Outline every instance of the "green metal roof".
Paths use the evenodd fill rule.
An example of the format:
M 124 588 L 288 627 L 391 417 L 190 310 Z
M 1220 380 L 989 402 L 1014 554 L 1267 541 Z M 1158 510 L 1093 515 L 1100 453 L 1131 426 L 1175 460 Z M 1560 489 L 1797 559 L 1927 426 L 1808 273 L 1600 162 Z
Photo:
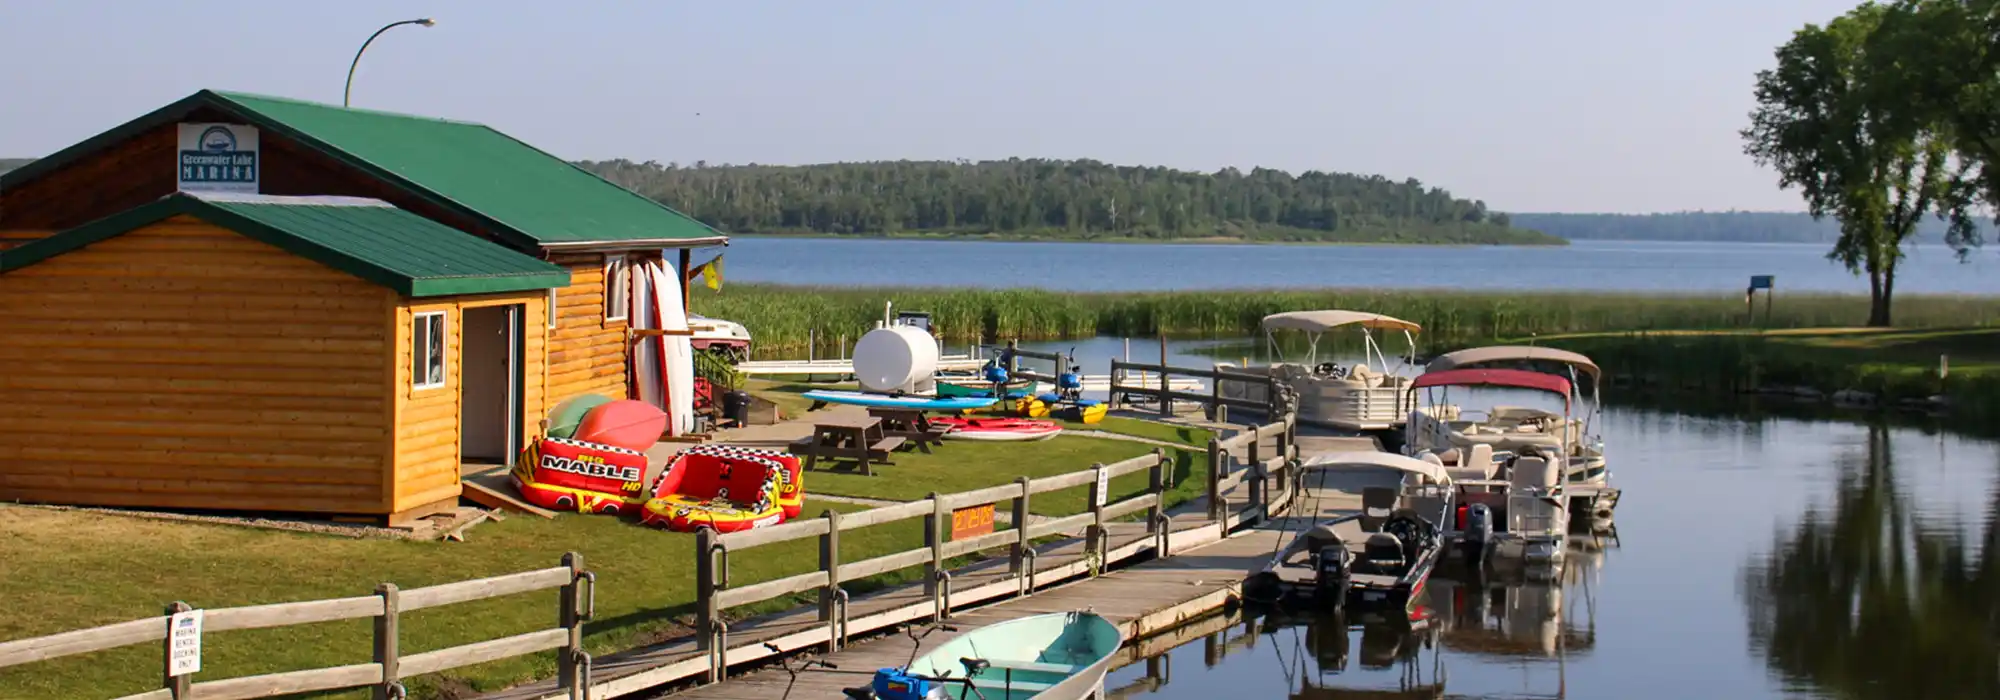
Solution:
M 386 287 L 411 298 L 545 289 L 569 286 L 568 270 L 375 200 L 343 197 L 279 197 L 251 195 L 181 193 L 0 253 L 0 274 L 181 214 L 193 216 Z
M 0 190 L 40 176 L 69 162 L 158 125 L 178 121 L 197 108 L 208 107 L 236 115 L 245 122 L 288 137 L 430 201 L 483 221 L 517 246 L 551 248 L 683 247 L 724 244 L 725 235 L 679 212 L 609 182 L 556 157 L 481 124 L 342 107 L 268 96 L 205 90 L 0 177 Z

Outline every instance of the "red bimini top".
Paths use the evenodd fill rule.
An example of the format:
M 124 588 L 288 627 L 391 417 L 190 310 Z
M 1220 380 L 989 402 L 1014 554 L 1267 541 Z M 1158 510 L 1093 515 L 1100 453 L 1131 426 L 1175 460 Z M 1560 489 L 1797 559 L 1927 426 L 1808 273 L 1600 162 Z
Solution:
M 1421 374 L 1411 384 L 1412 389 L 1439 386 L 1490 386 L 1536 390 L 1555 393 L 1564 397 L 1566 402 L 1571 395 L 1572 388 L 1569 380 L 1556 375 L 1514 369 L 1458 369 Z

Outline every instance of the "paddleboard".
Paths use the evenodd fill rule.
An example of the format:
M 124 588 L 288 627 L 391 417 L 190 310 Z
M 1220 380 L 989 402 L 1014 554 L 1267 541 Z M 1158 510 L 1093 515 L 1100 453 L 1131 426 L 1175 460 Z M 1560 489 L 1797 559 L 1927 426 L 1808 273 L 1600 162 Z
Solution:
M 690 335 L 669 335 L 656 338 L 664 371 L 666 401 L 663 406 L 668 416 L 669 434 L 677 436 L 691 433 L 695 430 L 693 349 Z M 677 268 L 661 260 L 648 265 L 652 277 L 657 327 L 665 330 L 688 331 L 689 327 L 683 296 L 684 291 Z
M 667 415 L 658 408 L 646 402 L 633 400 L 620 400 L 606 403 L 587 412 L 574 431 L 574 440 L 623 448 L 628 450 L 643 451 L 658 443 L 667 423 Z
M 917 396 L 896 396 L 847 391 L 813 390 L 801 394 L 807 399 L 835 404 L 869 406 L 909 408 L 930 411 L 952 411 L 981 408 L 992 405 L 998 401 L 990 397 L 970 397 L 936 398 Z
M 577 427 L 587 413 L 593 409 L 613 401 L 609 398 L 598 394 L 583 394 L 561 401 L 550 412 L 546 437 L 561 438 L 566 439 L 574 437 Z
M 652 342 L 640 342 L 633 345 L 631 353 L 632 382 L 634 386 L 633 396 L 664 411 L 666 407 L 659 346 Z M 635 329 L 653 329 L 658 327 L 652 276 L 641 266 L 630 267 L 632 298 L 628 311 L 628 324 Z
M 1016 418 L 985 418 L 941 417 L 930 419 L 932 423 L 951 429 L 943 436 L 948 439 L 987 441 L 1024 441 L 1049 439 L 1061 433 L 1063 429 L 1059 424 L 1050 421 L 1032 420 Z

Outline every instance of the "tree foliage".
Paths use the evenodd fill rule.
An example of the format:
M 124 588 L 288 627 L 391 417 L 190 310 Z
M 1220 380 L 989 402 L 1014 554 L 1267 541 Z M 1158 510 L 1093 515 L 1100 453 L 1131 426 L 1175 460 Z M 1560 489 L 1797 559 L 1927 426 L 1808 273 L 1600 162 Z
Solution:
M 1637 240 L 1727 242 L 1793 242 L 1828 243 L 1839 236 L 1838 222 L 1795 212 L 1731 211 L 1689 211 L 1641 214 L 1595 213 L 1513 213 L 1513 225 L 1572 240 Z M 1911 241 L 1928 244 L 1944 242 L 1949 223 L 1932 218 L 1921 221 Z M 1992 226 L 1984 221 L 1974 222 L 1982 232 L 1991 233 Z
M 1949 100 L 1940 96 L 1912 100 L 1912 95 L 1943 95 L 1954 81 L 1972 77 L 1939 65 L 1962 58 L 1953 42 L 1927 33 L 1954 28 L 1968 16 L 1937 9 L 1955 1 L 1912 0 L 1894 5 L 1865 4 L 1823 26 L 1809 24 L 1776 51 L 1777 67 L 1758 73 L 1755 91 L 1758 106 L 1743 134 L 1746 152 L 1778 173 L 1781 186 L 1801 191 L 1810 215 L 1837 219 L 1840 232 L 1828 256 L 1869 279 L 1871 292 L 1870 325 L 1890 326 L 1895 274 L 1904 246 L 1925 216 L 1936 214 L 1949 221 L 1946 240 L 1962 252 L 1979 243 L 1979 230 L 1972 224 L 1972 209 L 1978 199 L 1974 161 L 1961 156 Z
M 1560 243 L 1559 239 L 1509 227 L 1508 215 L 1412 179 L 1396 182 L 1383 177 L 1312 171 L 1297 175 L 1262 167 L 1246 172 L 1231 168 L 1208 174 L 1157 167 L 1116 166 L 1089 160 L 1011 159 L 985 162 L 899 161 L 790 166 L 633 163 L 625 160 L 581 163 L 582 167 L 724 230 L 739 233 L 804 232 L 877 235 L 907 232 L 990 233 L 1040 237 L 1174 239 L 1220 237 L 1299 241 L 1389 241 L 1455 243 Z

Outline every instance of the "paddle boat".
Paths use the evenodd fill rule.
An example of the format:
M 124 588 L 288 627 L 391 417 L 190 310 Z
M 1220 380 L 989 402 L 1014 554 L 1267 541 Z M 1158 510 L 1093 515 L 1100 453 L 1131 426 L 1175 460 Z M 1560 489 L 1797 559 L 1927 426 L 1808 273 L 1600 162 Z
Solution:
M 1341 310 L 1281 312 L 1264 317 L 1260 323 L 1271 352 L 1280 361 L 1258 366 L 1215 363 L 1215 370 L 1268 376 L 1294 389 L 1298 397 L 1297 416 L 1303 424 L 1349 431 L 1379 432 L 1391 435 L 1406 422 L 1409 407 L 1407 391 L 1408 379 L 1395 372 L 1411 363 L 1406 355 L 1396 358 L 1395 369 L 1375 337 L 1375 331 L 1401 331 L 1412 354 L 1414 350 L 1414 334 L 1422 329 L 1418 324 L 1375 313 Z M 1325 333 L 1352 327 L 1360 330 L 1364 346 L 1362 362 L 1349 366 L 1320 361 L 1319 342 Z M 1218 393 L 1225 398 L 1264 403 L 1269 401 L 1265 384 L 1238 380 L 1218 380 Z M 1296 360 L 1286 360 L 1277 338 L 1282 331 L 1301 331 L 1309 342 L 1306 355 Z
M 1543 409 L 1517 406 L 1495 406 L 1485 411 L 1470 411 L 1449 403 L 1435 403 L 1420 410 L 1421 415 L 1413 415 L 1405 449 L 1411 454 L 1425 449 L 1441 454 L 1469 449 L 1474 444 L 1494 444 L 1496 451 L 1531 449 L 1560 453 L 1568 483 L 1602 485 L 1609 482 L 1602 438 L 1592 430 L 1599 427 L 1601 370 L 1593 360 L 1579 353 L 1550 348 L 1526 346 L 1490 346 L 1461 350 L 1438 356 L 1425 366 L 1425 373 L 1478 368 L 1520 368 L 1567 378 L 1572 391 L 1564 397 L 1568 405 L 1580 408 L 1581 416 L 1571 417 Z M 1582 379 L 1589 379 L 1590 397 L 1583 395 Z
M 1031 394 L 1037 385 L 1033 380 L 1009 377 L 1007 371 L 997 358 L 990 361 L 976 373 L 955 373 L 939 372 L 936 376 L 935 396 L 942 398 L 965 397 L 977 397 L 996 398 L 996 384 L 1000 392 L 997 397 L 1008 400 L 1025 398 Z
M 1104 676 L 1125 637 L 1117 625 L 1091 611 L 1076 611 L 1034 615 L 989 625 L 965 632 L 899 668 L 878 669 L 870 686 L 844 689 L 846 697 L 856 700 L 923 700 L 982 697 L 991 700 L 1080 700 L 1101 695 Z
M 1363 490 L 1363 512 L 1312 524 L 1291 539 L 1288 545 L 1246 578 L 1243 590 L 1246 599 L 1266 603 L 1303 601 L 1327 608 L 1407 612 L 1413 609 L 1443 554 L 1444 539 L 1440 527 L 1452 515 L 1456 489 L 1443 466 L 1405 456 L 1369 450 L 1317 455 L 1302 466 L 1297 478 L 1308 479 L 1320 470 L 1385 468 L 1400 473 L 1399 485 L 1386 503 L 1370 490 Z M 1387 514 L 1379 520 L 1370 512 L 1379 508 Z
M 706 526 L 725 533 L 779 524 L 800 513 L 804 497 L 801 467 L 796 457 L 778 452 L 721 446 L 693 446 L 676 455 L 656 481 L 641 513 L 641 523 L 686 533 Z

